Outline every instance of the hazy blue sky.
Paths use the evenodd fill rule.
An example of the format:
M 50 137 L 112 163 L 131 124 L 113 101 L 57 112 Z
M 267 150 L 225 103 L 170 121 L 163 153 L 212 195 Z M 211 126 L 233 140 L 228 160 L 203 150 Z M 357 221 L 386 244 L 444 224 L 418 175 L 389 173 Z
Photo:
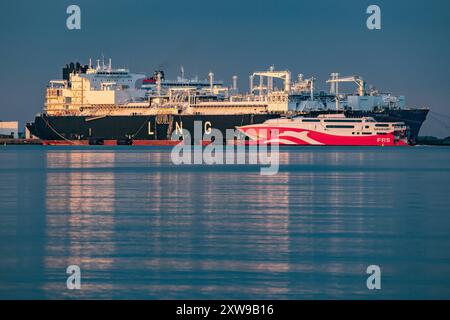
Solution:
M 405 1 L 325 0 L 303 1 L 246 1 L 242 0 L 210 1 L 154 1 L 74 0 L 42 1 L 2 0 L 0 4 L 1 19 L 0 32 L 0 119 L 30 121 L 43 107 L 44 89 L 49 79 L 61 78 L 61 67 L 72 60 L 87 63 L 90 56 L 95 59 L 103 54 L 113 59 L 113 66 L 128 66 L 132 71 L 152 73 L 154 69 L 163 68 L 168 78 L 175 78 L 183 64 L 187 75 L 205 76 L 211 69 L 217 78 L 229 83 L 233 74 L 239 75 L 239 85 L 243 90 L 248 88 L 248 76 L 252 71 L 274 65 L 280 69 L 289 69 L 294 76 L 298 73 L 317 77 L 319 87 L 327 89 L 325 82 L 331 72 L 339 72 L 343 75 L 359 74 L 369 83 L 383 90 L 406 95 L 409 106 L 429 106 L 433 112 L 447 115 L 438 119 L 435 113 L 430 115 L 420 134 L 450 135 L 450 61 L 450 1 L 414 0 Z M 66 27 L 66 7 L 71 4 L 80 5 L 82 13 L 82 30 L 69 31 Z M 366 8 L 371 4 L 380 5 L 382 13 L 382 30 L 369 31 L 366 27 Z

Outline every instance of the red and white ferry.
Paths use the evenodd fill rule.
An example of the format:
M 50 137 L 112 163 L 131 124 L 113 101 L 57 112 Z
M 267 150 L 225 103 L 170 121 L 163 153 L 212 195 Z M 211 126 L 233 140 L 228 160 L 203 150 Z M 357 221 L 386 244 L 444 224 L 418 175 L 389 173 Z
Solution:
M 242 126 L 236 128 L 242 133 L 249 138 L 252 143 L 266 144 L 277 143 L 281 145 L 322 145 L 345 146 L 404 146 L 409 145 L 409 128 L 402 122 L 377 122 L 372 117 L 348 118 L 341 114 L 324 114 L 313 118 L 305 117 L 283 118 L 271 119 L 259 124 Z

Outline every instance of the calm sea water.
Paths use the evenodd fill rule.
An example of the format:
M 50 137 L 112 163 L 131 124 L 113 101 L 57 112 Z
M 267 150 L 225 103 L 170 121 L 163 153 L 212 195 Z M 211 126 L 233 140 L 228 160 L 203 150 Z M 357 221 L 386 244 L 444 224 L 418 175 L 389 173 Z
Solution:
M 450 298 L 450 148 L 428 147 L 392 148 L 289 148 L 280 150 L 280 172 L 273 176 L 261 176 L 257 166 L 174 166 L 170 159 L 170 149 L 117 147 L 79 148 L 11 147 L 0 147 L 0 298 L 120 298 L 143 299 L 185 298 L 314 299 Z M 369 291 L 366 286 L 366 267 L 373 264 L 381 267 L 381 290 Z M 67 265 L 79 265 L 82 273 L 81 290 L 67 290 Z

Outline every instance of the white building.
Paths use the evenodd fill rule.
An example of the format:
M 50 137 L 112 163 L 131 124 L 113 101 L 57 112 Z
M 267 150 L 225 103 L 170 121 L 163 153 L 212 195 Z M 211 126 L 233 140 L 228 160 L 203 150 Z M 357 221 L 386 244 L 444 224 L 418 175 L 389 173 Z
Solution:
M 0 137 L 3 136 L 11 136 L 14 138 L 18 138 L 18 121 L 7 121 L 9 122 L 4 121 L 0 121 Z

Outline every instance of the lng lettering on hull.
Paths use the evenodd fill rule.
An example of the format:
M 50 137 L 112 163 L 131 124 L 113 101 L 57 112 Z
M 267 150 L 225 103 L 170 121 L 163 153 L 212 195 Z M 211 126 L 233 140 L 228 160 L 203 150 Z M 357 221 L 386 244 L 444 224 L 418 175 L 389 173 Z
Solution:
M 320 115 L 315 118 L 305 118 L 301 117 L 291 118 L 284 118 L 269 120 L 261 124 L 244 126 L 238 127 L 238 130 L 250 139 L 252 143 L 267 144 L 293 145 L 332 146 L 402 146 L 409 145 L 408 134 L 408 129 L 402 122 L 377 122 L 372 118 L 367 117 L 359 118 L 346 118 L 343 114 L 329 115 Z

